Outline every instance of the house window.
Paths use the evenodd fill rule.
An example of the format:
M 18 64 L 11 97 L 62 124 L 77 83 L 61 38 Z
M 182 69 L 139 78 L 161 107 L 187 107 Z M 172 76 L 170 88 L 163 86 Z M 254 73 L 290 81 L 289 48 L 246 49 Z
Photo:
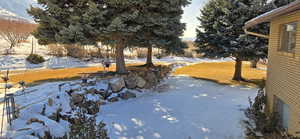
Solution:
M 276 98 L 277 106 L 276 104 L 277 108 L 276 109 L 278 113 L 279 119 L 279 123 L 280 121 L 279 125 L 284 129 L 287 131 L 288 129 L 289 123 L 288 125 L 290 115 L 289 110 L 290 112 L 289 107 L 289 106 L 280 99 L 278 98 Z
M 298 22 L 295 22 L 291 23 L 282 25 L 281 30 L 281 45 L 279 50 L 282 51 L 292 53 L 294 52 L 296 45 L 296 40 L 297 28 Z

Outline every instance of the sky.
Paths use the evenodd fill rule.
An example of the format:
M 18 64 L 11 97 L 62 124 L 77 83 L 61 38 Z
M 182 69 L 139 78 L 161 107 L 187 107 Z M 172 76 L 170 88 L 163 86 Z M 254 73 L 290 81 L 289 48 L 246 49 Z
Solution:
M 197 16 L 198 18 L 200 14 L 200 10 L 207 1 L 208 0 L 192 0 L 192 4 L 185 8 L 183 17 L 182 22 L 186 23 L 186 30 L 183 37 L 185 39 L 191 39 L 196 37 L 196 31 L 195 31 L 198 25 L 199 25 L 199 21 L 197 20 Z

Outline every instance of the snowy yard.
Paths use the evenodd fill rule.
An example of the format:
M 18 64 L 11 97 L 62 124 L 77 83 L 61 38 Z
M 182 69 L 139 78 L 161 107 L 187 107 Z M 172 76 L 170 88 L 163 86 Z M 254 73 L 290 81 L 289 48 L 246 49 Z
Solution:
M 243 111 L 248 105 L 248 97 L 254 97 L 258 89 L 233 86 L 226 86 L 207 81 L 194 79 L 190 77 L 180 76 L 171 76 L 163 82 L 165 88 L 161 88 L 149 90 L 144 90 L 140 93 L 136 92 L 137 98 L 108 104 L 100 107 L 100 111 L 97 115 L 97 122 L 103 121 L 106 125 L 109 136 L 113 139 L 197 139 L 238 139 L 242 138 L 244 129 L 240 123 L 244 116 Z M 46 83 L 26 89 L 30 93 L 26 95 L 17 96 L 16 101 L 17 105 L 22 108 L 19 118 L 13 122 L 11 129 L 6 134 L 15 138 L 33 137 L 29 135 L 33 132 L 42 136 L 45 131 L 50 131 L 51 134 L 61 136 L 65 134 L 70 130 L 68 122 L 63 120 L 56 122 L 46 117 L 54 113 L 57 108 L 63 106 L 62 114 L 70 111 L 70 97 L 65 94 L 61 94 L 57 86 L 64 82 L 55 82 L 51 83 Z M 44 63 L 38 65 L 28 64 L 25 59 L 28 54 L 23 54 L 7 56 L 0 56 L 0 70 L 8 69 L 15 70 L 48 69 L 79 67 L 101 66 L 99 58 L 89 62 L 73 58 L 67 57 L 60 57 L 47 56 L 46 52 L 46 48 L 39 49 L 40 53 L 48 60 Z M 171 56 L 160 59 L 153 58 L 153 62 L 172 63 L 183 63 L 186 65 L 201 63 L 223 62 L 232 61 L 231 59 L 223 59 L 189 58 Z M 49 97 L 56 101 L 53 107 L 47 107 L 46 116 L 40 114 L 42 110 L 49 100 Z M 45 122 L 45 126 L 39 123 L 28 124 L 28 119 L 35 118 Z M 127 59 L 126 63 L 144 63 L 146 59 Z M 81 81 L 70 81 L 66 83 L 77 84 Z M 15 92 L 17 88 L 13 88 L 9 92 Z M 55 99 L 58 95 L 61 99 Z M 103 87 L 102 84 L 96 88 Z M 79 85 L 74 85 L 75 89 Z M 3 93 L 0 98 L 2 101 Z M 21 49 L 16 51 L 20 53 Z M 16 92 L 17 95 L 22 92 Z
M 114 103 L 114 104 L 103 106 L 99 115 L 98 120 L 102 120 L 106 123 L 110 137 L 114 139 L 191 139 L 240 139 L 243 135 L 243 129 L 240 123 L 243 118 L 244 118 L 242 110 L 248 106 L 248 97 L 253 97 L 256 95 L 257 89 L 219 85 L 214 83 L 190 78 L 177 76 L 178 77 L 172 77 L 166 81 L 170 85 L 170 89 L 168 91 L 161 93 L 152 93 L 146 94 L 142 97 L 136 99 Z
M 21 70 L 44 69 L 52 69 L 65 68 L 88 67 L 101 66 L 101 59 L 95 58 L 89 61 L 84 61 L 76 58 L 68 57 L 67 56 L 63 57 L 50 56 L 47 46 L 37 45 L 34 49 L 34 53 L 38 54 L 44 57 L 46 61 L 41 64 L 31 64 L 26 61 L 26 57 L 31 53 L 31 43 L 23 43 L 18 46 L 14 48 L 15 54 L 9 55 L 0 55 L 0 70 L 8 70 L 6 69 L 15 70 Z M 153 62 L 172 63 L 182 63 L 191 64 L 207 62 L 225 62 L 232 61 L 232 58 L 218 59 L 213 60 L 206 58 L 192 58 L 173 56 L 167 56 L 169 57 L 164 57 L 160 59 L 153 57 Z M 145 63 L 147 58 L 134 58 L 132 59 L 126 59 L 126 63 Z M 6 42 L 0 39 L 0 43 L 5 46 L 9 44 Z M 0 47 L 0 52 L 4 52 L 7 47 Z M 130 54 L 130 51 L 125 51 L 125 54 Z M 112 57 L 112 62 L 115 59 Z
M 41 64 L 31 64 L 25 60 L 28 55 L 11 55 L 7 56 L 3 55 L 0 55 L 0 70 L 8 70 L 6 69 L 15 70 L 21 70 L 42 69 L 48 69 L 67 68 L 84 67 L 101 66 L 101 59 L 96 59 L 89 61 L 85 61 L 78 59 L 70 57 L 57 57 L 53 56 L 43 55 L 46 60 L 47 61 Z M 214 60 L 205 58 L 189 58 L 181 57 L 173 56 L 175 57 L 169 56 L 171 57 L 165 57 L 161 59 L 156 59 L 155 57 L 152 62 L 172 63 L 182 63 L 191 64 L 205 62 L 220 62 L 233 61 L 229 58 L 223 59 L 218 59 Z M 144 58 L 135 59 L 126 59 L 126 63 L 143 63 L 147 60 Z
M 100 111 L 97 115 L 97 120 L 106 123 L 109 136 L 113 139 L 167 139 L 171 138 L 176 139 L 228 139 L 240 139 L 243 135 L 243 128 L 240 123 L 244 116 L 243 111 L 248 105 L 248 97 L 254 97 L 258 89 L 233 86 L 226 86 L 206 81 L 193 79 L 193 78 L 181 76 L 172 76 L 164 81 L 163 89 L 159 88 L 152 90 L 147 90 L 143 93 L 136 92 L 138 97 L 134 99 L 112 103 L 101 106 Z M 39 114 L 48 100 L 48 98 L 54 98 L 60 95 L 60 100 L 55 100 L 55 105 L 46 111 L 46 115 L 51 115 L 55 110 L 56 106 L 60 107 L 63 103 L 63 113 L 69 111 L 68 101 L 68 96 L 59 92 L 57 87 L 61 82 L 48 83 L 33 87 L 27 89 L 28 92 L 32 92 L 25 96 L 16 97 L 16 101 L 19 106 L 25 108 L 21 112 L 21 117 L 14 121 L 10 135 L 21 137 L 25 135 L 29 135 L 34 131 L 40 134 L 46 130 L 50 130 L 51 134 L 62 135 L 69 130 L 67 121 L 62 120 L 57 123 Z M 34 117 L 46 122 L 47 128 L 37 123 L 28 125 L 26 121 L 32 117 Z M 97 88 L 106 88 L 100 83 Z M 34 130 L 25 131 L 22 130 L 30 128 Z M 76 80 L 69 83 L 76 84 Z M 75 89 L 78 85 L 71 87 Z M 44 89 L 45 87 L 50 89 Z

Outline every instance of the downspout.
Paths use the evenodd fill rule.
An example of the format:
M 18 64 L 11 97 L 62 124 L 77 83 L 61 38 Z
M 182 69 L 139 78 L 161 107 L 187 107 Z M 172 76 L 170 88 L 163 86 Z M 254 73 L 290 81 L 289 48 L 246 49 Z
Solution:
M 253 32 L 248 31 L 247 28 L 244 28 L 244 31 L 246 34 L 255 36 L 267 39 L 269 39 L 269 35 L 266 35 Z

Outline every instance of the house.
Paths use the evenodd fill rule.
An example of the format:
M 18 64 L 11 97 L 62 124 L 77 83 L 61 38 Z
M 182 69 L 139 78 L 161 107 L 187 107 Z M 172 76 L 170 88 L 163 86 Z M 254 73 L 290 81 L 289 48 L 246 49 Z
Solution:
M 286 130 L 290 134 L 296 136 L 300 136 L 300 0 L 296 0 L 296 1 L 287 5 L 271 11 L 262 15 L 251 20 L 246 23 L 244 28 L 246 33 L 248 34 L 266 38 L 269 39 L 269 58 L 266 88 L 267 100 L 267 112 L 277 112 L 280 118 L 280 124 L 282 128 Z M 266 22 L 270 22 L 270 35 L 265 35 L 247 31 L 253 26 Z

